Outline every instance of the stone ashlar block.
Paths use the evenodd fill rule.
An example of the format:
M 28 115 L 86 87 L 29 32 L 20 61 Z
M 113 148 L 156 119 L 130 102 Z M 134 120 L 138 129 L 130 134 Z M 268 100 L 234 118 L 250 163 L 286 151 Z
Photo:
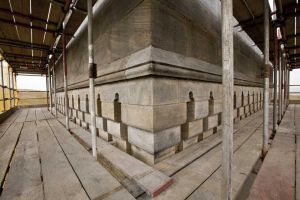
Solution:
M 198 119 L 200 120 L 191 121 L 193 122 L 188 122 L 182 125 L 181 127 L 182 139 L 188 139 L 200 134 L 201 133 L 203 132 L 203 119 Z
M 130 153 L 131 151 L 131 147 L 130 143 L 126 140 L 124 140 L 114 136 L 112 136 L 112 140 L 114 145 L 118 148 L 127 153 Z
M 178 126 L 186 122 L 187 117 L 186 113 L 187 108 L 186 103 L 180 103 L 176 104 L 165 105 L 155 106 L 146 106 L 136 105 L 122 104 L 122 122 L 130 126 L 137 127 L 137 128 L 145 130 L 149 132 L 157 132 L 173 127 Z
M 244 113 L 246 114 L 250 112 L 250 110 L 249 105 L 248 105 L 244 107 Z
M 81 120 L 78 118 L 76 118 L 75 121 L 75 123 L 81 126 Z
M 107 120 L 107 132 L 120 139 L 125 139 L 123 140 L 127 139 L 127 127 L 126 125 L 122 123 L 116 122 L 109 120 Z
M 177 146 L 173 146 L 164 150 L 161 151 L 154 154 L 152 154 L 134 145 L 131 145 L 131 155 L 140 160 L 152 166 L 162 160 L 163 160 L 168 157 L 175 154 L 177 150 Z
M 85 115 L 84 119 L 85 117 L 85 122 L 91 124 L 91 115 L 88 113 L 83 114 Z
M 201 119 L 207 116 L 208 116 L 209 112 L 209 102 L 208 100 L 205 100 L 201 101 L 192 101 L 187 103 L 188 111 L 187 115 L 188 121 L 193 121 L 199 119 Z
M 203 133 L 203 139 L 205 139 L 214 134 L 214 129 L 209 129 L 211 130 L 208 130 L 204 132 Z
M 185 149 L 197 143 L 198 143 L 199 138 L 198 134 L 197 136 L 195 136 L 186 140 L 183 140 L 182 143 L 182 149 Z
M 238 109 L 235 109 L 234 112 L 234 118 L 235 118 L 239 116 L 238 113 Z
M 216 99 L 212 100 L 209 100 L 209 115 L 212 115 L 222 112 L 222 101 L 223 100 L 219 99 L 214 100 Z
M 107 131 L 107 119 L 100 117 L 96 116 L 96 128 L 99 128 L 100 130 Z
M 238 108 L 242 106 L 242 104 L 241 97 L 238 97 L 237 95 L 236 100 L 236 108 Z
M 77 111 L 77 119 L 78 117 L 81 121 L 85 121 L 84 112 L 80 111 Z
M 210 116 L 207 117 L 203 119 L 203 130 L 206 131 L 218 126 L 219 120 L 219 116 L 217 113 L 216 115 Z
M 101 106 L 102 116 L 105 118 L 111 119 L 111 120 L 119 122 L 121 121 L 121 104 L 117 102 L 101 102 Z
M 154 133 L 146 131 L 129 126 L 128 129 L 128 142 L 140 148 L 149 153 L 154 155 L 156 153 L 176 145 L 180 143 L 181 139 L 181 133 L 180 126 L 178 126 Z
M 112 135 L 105 131 L 98 128 L 97 131 L 98 129 L 98 134 L 100 138 L 105 139 L 103 140 L 110 142 L 108 141 L 112 141 Z

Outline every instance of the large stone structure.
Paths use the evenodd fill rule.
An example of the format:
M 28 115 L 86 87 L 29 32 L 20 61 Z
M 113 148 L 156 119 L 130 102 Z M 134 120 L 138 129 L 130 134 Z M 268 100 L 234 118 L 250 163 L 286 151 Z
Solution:
M 221 13 L 219 0 L 184 1 L 172 0 L 129 0 L 123 1 L 113 0 L 108 3 L 102 3 L 95 12 L 94 29 L 95 55 L 98 76 L 96 80 L 97 112 L 97 128 L 101 137 L 109 141 L 113 141 L 115 145 L 136 157 L 148 163 L 153 164 L 214 134 L 220 127 L 222 107 L 221 62 Z M 235 111 L 235 120 L 239 120 L 253 113 L 262 108 L 263 93 L 261 76 L 263 63 L 263 57 L 261 52 L 258 48 L 253 46 L 251 41 L 245 33 L 235 29 L 234 37 L 235 71 L 235 94 L 233 98 Z M 72 119 L 83 126 L 88 127 L 90 120 L 88 101 L 88 65 L 87 30 L 85 25 L 69 46 L 67 55 L 68 69 L 69 105 L 71 110 L 70 114 Z M 56 67 L 59 109 L 63 112 L 63 69 L 61 59 Z

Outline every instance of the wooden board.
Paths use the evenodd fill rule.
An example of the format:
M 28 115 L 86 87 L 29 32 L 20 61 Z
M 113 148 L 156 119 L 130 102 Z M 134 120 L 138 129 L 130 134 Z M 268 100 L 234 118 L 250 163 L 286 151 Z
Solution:
M 36 108 L 36 120 L 44 120 L 45 118 L 45 116 L 43 112 L 42 113 L 42 108 Z
M 24 200 L 28 199 L 33 200 L 38 200 L 43 199 L 43 185 L 40 173 L 41 169 L 40 166 L 38 150 L 38 145 L 36 128 L 36 124 L 33 122 L 25 122 L 24 126 L 21 133 L 20 139 L 17 145 L 11 164 L 10 168 L 4 188 L 0 200 L 9 200 L 13 199 L 15 200 L 20 199 Z
M 13 125 L 9 127 L 6 134 L 1 138 L 0 143 L 0 185 L 2 185 L 3 184 L 6 173 L 7 170 L 11 160 L 13 153 L 14 150 L 22 128 L 23 127 L 23 123 L 14 123 Z
M 17 118 L 15 122 L 25 122 L 26 118 L 27 118 L 28 112 L 29 111 L 26 107 L 26 109 L 22 109 L 21 112 Z
M 20 110 L 16 110 L 12 115 L 7 118 L 9 119 L 7 119 L 2 123 L 0 125 L 0 139 L 1 139 L 8 129 L 13 123 L 16 119 L 18 116 L 20 112 Z
M 283 199 L 290 200 L 295 199 L 295 158 L 295 137 L 294 114 L 294 109 L 291 105 L 287 110 L 285 115 L 277 131 L 276 135 L 260 169 L 251 189 L 249 199 L 262 200 Z
M 123 188 L 118 181 L 89 154 L 85 149 L 60 123 L 56 120 L 48 120 L 51 128 L 54 134 L 58 140 L 67 157 L 80 180 L 83 186 L 91 199 L 101 199 Z M 131 195 L 127 192 L 128 193 L 123 194 L 123 199 L 133 199 Z
M 89 199 L 81 184 L 73 170 L 70 164 L 48 125 L 47 121 L 43 120 L 41 121 L 37 121 L 37 127 L 39 142 L 39 149 L 41 161 L 42 170 L 44 186 L 44 195 L 47 200 L 62 200 L 66 199 L 79 200 Z
M 29 108 L 29 111 L 27 116 L 26 121 L 36 121 L 36 108 Z
M 55 117 L 48 111 L 47 107 L 43 107 L 45 108 L 41 108 L 43 113 L 44 113 L 46 119 L 52 119 Z

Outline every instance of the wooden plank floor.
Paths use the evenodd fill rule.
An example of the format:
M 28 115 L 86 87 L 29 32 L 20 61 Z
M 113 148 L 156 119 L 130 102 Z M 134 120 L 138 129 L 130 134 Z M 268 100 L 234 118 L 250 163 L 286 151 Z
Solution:
M 11 116 L 4 122 L 0 126 L 1 131 L 0 144 L 0 200 L 23 199 L 29 199 L 33 200 L 37 199 L 70 199 L 74 200 L 91 199 L 107 199 L 118 200 L 122 195 L 122 199 L 134 199 L 128 191 L 107 171 L 90 154 L 47 110 L 47 108 L 30 108 L 19 110 Z
M 295 124 L 299 123 L 299 121 L 295 121 L 295 105 L 290 105 L 286 112 L 284 117 L 279 126 L 271 146 L 267 154 L 250 191 L 249 199 L 258 200 L 271 200 L 276 199 L 295 200 L 295 181 L 297 184 L 297 180 L 295 179 L 296 169 L 295 163 L 296 159 L 296 155 L 295 152 L 296 148 L 295 139 Z

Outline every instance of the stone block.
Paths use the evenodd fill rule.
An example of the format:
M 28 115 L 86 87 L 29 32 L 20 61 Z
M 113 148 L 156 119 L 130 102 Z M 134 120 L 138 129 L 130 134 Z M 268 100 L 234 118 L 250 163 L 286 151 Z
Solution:
M 107 120 L 104 118 L 96 116 L 96 128 L 98 128 L 104 131 L 107 131 Z
M 85 122 L 91 124 L 91 115 L 88 113 L 83 114 L 85 115 L 84 120 L 85 118 Z
M 81 126 L 84 128 L 89 129 L 89 124 L 83 121 L 81 121 Z
M 126 125 L 122 123 L 116 122 L 109 120 L 107 120 L 107 132 L 120 139 L 127 139 L 127 127 Z
M 237 109 L 239 114 L 239 116 L 246 114 L 245 113 L 245 108 L 243 107 L 241 107 Z
M 78 117 L 81 121 L 85 121 L 84 114 L 85 113 L 81 111 L 77 111 L 77 116 L 78 114 L 77 119 Z
M 125 153 L 129 153 L 131 152 L 131 148 L 129 142 L 126 140 L 118 138 L 119 137 L 112 136 L 112 139 L 113 143 L 115 146 L 123 151 L 127 152 Z
M 105 139 L 103 140 L 110 142 L 108 141 L 112 141 L 112 135 L 105 131 L 101 129 L 97 128 L 99 137 L 103 139 Z
M 215 99 L 213 100 L 209 100 L 209 115 L 212 115 L 222 112 L 222 100 L 220 99 L 215 100 Z
M 199 119 L 201 119 L 207 116 L 208 116 L 209 112 L 209 102 L 208 100 L 205 100 L 201 101 L 192 101 L 187 103 L 188 110 L 187 117 L 188 121 L 193 121 Z
M 234 118 L 237 118 L 238 116 L 238 109 L 234 109 Z
M 154 133 L 128 126 L 128 139 L 129 143 L 133 144 L 138 147 L 150 153 L 150 154 L 154 154 L 161 151 L 173 146 L 174 146 L 180 143 L 181 139 L 181 135 L 180 126 L 178 126 Z
M 180 103 L 178 104 L 165 105 L 155 106 L 146 106 L 134 105 L 122 104 L 122 122 L 128 125 L 151 132 L 156 132 L 170 128 L 176 126 L 178 126 L 186 122 L 186 103 Z
M 111 120 L 119 122 L 121 121 L 121 104 L 117 102 L 101 102 L 101 106 L 102 116 L 105 118 L 111 119 Z
M 219 120 L 219 116 L 217 113 L 216 115 L 210 116 L 207 117 L 203 119 L 203 130 L 206 131 L 218 126 Z
M 250 110 L 249 105 L 248 105 L 244 107 L 244 113 L 246 114 L 250 112 Z
M 182 149 L 185 149 L 197 143 L 198 143 L 199 135 L 193 137 L 182 141 Z
M 203 139 L 205 139 L 210 136 L 214 134 L 214 130 L 213 129 L 209 129 L 211 130 L 208 130 L 204 132 L 203 133 Z
M 76 118 L 75 121 L 75 123 L 81 126 L 81 120 L 78 118 Z
M 237 96 L 236 99 L 236 108 L 238 108 L 242 106 L 242 100 L 240 96 Z
M 173 146 L 161 151 L 154 154 L 152 154 L 134 145 L 131 145 L 131 155 L 140 160 L 150 165 L 153 165 L 162 160 L 163 160 L 168 157 L 175 154 L 176 152 L 177 146 Z
M 182 125 L 181 128 L 182 139 L 187 139 L 195 136 L 198 135 L 203 132 L 203 119 L 198 119 L 200 120 L 191 121 L 193 122 L 188 122 Z

